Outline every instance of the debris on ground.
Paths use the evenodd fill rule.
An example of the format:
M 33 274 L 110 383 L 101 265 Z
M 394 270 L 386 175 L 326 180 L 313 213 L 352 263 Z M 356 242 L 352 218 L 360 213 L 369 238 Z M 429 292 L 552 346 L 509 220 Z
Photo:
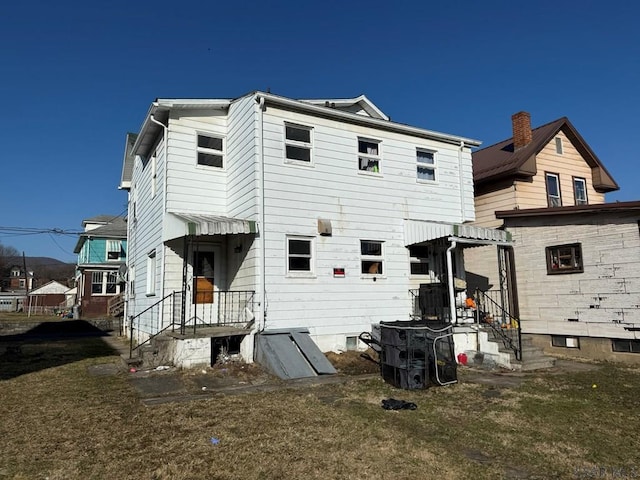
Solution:
M 416 410 L 418 406 L 414 403 L 390 398 L 382 400 L 382 408 L 386 410 L 401 410 L 405 409 L 412 410 Z

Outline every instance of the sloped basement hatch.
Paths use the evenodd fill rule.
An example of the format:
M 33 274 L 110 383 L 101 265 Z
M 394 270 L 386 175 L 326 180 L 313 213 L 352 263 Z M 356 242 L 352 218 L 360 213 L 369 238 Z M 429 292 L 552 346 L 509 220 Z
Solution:
M 290 379 L 310 377 L 337 373 L 335 369 L 311 338 L 306 328 L 264 331 L 257 335 L 256 361 L 264 367 L 271 373 L 283 379 Z

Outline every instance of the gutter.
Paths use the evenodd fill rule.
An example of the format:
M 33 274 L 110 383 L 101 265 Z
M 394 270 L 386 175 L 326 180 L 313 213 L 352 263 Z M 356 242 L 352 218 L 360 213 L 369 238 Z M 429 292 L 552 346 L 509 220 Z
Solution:
M 265 183 L 264 178 L 264 129 L 263 114 L 266 108 L 265 103 L 265 98 L 258 95 L 256 99 L 258 103 L 259 128 L 260 128 L 259 138 L 260 146 L 259 144 L 258 160 L 259 164 L 258 168 L 259 180 L 259 218 L 260 256 L 261 257 L 259 278 L 261 295 L 261 313 L 257 327 L 258 332 L 264 331 L 266 327 L 267 311 L 266 286 L 266 255 L 265 236 L 266 232 L 265 225 L 265 198 L 264 187 Z

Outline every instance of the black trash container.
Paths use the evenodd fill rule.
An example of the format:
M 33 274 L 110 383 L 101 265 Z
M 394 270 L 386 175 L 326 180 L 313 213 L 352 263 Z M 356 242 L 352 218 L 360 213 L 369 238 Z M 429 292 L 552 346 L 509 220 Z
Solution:
M 379 353 L 382 378 L 388 383 L 398 388 L 407 389 L 423 389 L 433 385 L 445 385 L 457 382 L 456 362 L 454 356 L 454 348 L 452 327 L 451 323 L 439 323 L 419 321 L 380 322 L 380 349 Z

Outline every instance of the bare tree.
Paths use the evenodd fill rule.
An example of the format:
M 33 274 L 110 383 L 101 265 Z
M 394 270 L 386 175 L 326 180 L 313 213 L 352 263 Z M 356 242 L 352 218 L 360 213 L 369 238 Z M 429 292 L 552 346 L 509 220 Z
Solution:
M 15 247 L 3 245 L 0 241 L 0 274 L 2 277 L 6 276 L 8 272 L 6 270 L 12 266 L 8 263 L 13 259 L 20 256 L 20 253 Z

